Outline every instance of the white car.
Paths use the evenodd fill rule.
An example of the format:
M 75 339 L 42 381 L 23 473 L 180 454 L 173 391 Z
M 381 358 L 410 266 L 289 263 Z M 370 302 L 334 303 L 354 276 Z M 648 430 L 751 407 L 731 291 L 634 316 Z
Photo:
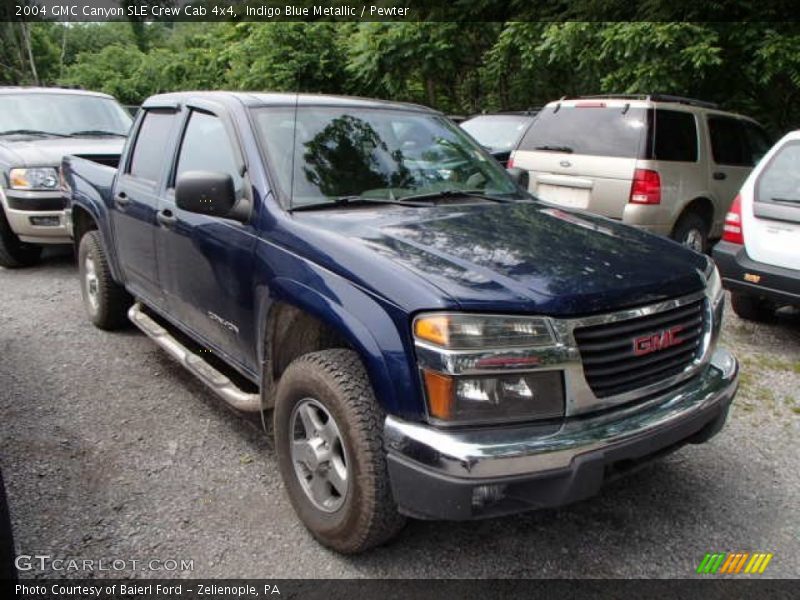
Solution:
M 713 255 L 723 278 L 723 285 L 732 292 L 732 306 L 737 315 L 746 319 L 761 321 L 770 319 L 777 308 L 787 305 L 800 306 L 800 130 L 787 134 L 766 154 L 745 182 L 726 217 L 722 241 L 714 248 Z

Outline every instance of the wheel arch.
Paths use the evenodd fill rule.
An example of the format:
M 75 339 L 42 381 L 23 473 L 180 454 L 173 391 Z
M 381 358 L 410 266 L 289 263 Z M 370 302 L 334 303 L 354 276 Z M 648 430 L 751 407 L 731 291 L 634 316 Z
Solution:
M 100 215 L 96 205 L 73 204 L 70 210 L 70 216 L 72 223 L 72 235 L 76 257 L 81 239 L 88 231 L 97 230 L 100 236 L 109 263 L 109 267 L 115 280 L 121 282 L 120 271 L 115 253 L 107 220 L 108 214 Z
M 265 408 L 271 408 L 276 383 L 289 363 L 302 354 L 319 350 L 342 347 L 352 349 L 360 356 L 372 385 L 375 396 L 387 412 L 396 413 L 402 410 L 397 388 L 412 384 L 407 362 L 396 360 L 396 353 L 406 356 L 401 337 L 393 320 L 375 299 L 356 287 L 332 274 L 327 274 L 329 296 L 296 280 L 278 277 L 269 283 L 269 295 L 261 301 L 261 320 L 259 345 Z
M 704 220 L 708 227 L 708 234 L 711 235 L 713 231 L 715 222 L 715 205 L 708 195 L 702 195 L 694 198 L 685 204 L 676 217 L 672 225 L 671 231 L 675 231 L 675 229 L 684 217 L 689 214 L 696 214 Z

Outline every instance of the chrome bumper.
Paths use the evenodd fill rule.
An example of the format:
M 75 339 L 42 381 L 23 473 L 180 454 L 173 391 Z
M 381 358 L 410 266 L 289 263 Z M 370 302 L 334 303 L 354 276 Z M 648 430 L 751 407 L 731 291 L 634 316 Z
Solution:
M 683 423 L 702 421 L 702 416 L 721 406 L 726 410 L 736 391 L 738 383 L 738 363 L 731 353 L 723 349 L 714 351 L 710 364 L 696 377 L 666 393 L 635 405 L 607 411 L 601 415 L 570 419 L 563 423 L 469 430 L 444 430 L 387 416 L 384 428 L 385 441 L 390 460 L 399 461 L 420 471 L 452 478 L 474 480 L 516 477 L 569 469 L 578 458 L 587 454 L 597 455 L 624 445 L 653 438 L 669 438 L 662 433 L 675 429 L 679 434 Z M 687 431 L 685 437 L 689 437 L 696 431 Z
M 0 201 L 11 229 L 21 241 L 36 244 L 68 244 L 72 241 L 68 227 L 67 212 L 64 208 L 49 210 L 23 210 L 10 208 L 8 198 L 0 190 Z M 60 193 L 44 192 L 16 192 L 17 198 L 44 198 L 49 200 L 61 198 Z

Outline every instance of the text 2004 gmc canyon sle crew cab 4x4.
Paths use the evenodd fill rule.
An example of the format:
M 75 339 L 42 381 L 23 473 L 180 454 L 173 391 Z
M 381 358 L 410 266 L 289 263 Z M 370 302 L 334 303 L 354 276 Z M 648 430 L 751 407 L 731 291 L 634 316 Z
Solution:
M 399 530 L 406 515 L 434 519 L 467 519 L 564 504 L 594 495 L 605 479 L 684 444 L 704 442 L 722 427 L 737 386 L 738 365 L 732 354 L 716 348 L 724 299 L 717 271 L 710 259 L 667 241 L 599 217 L 538 202 L 519 186 L 520 171 L 505 172 L 482 148 L 440 114 L 421 107 L 361 99 L 283 94 L 185 93 L 155 96 L 144 103 L 116 171 L 82 158 L 64 158 L 65 192 L 70 194 L 85 305 L 94 324 L 109 329 L 129 319 L 236 408 L 272 415 L 278 460 L 290 499 L 303 522 L 321 542 L 342 552 L 357 552 L 383 542 Z

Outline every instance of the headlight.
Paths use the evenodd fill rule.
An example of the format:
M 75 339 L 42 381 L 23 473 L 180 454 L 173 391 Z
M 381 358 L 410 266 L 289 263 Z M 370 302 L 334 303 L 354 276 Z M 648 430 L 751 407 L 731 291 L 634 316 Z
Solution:
M 538 317 L 493 316 L 457 314 L 428 314 L 418 316 L 414 321 L 414 332 L 415 338 L 444 348 L 457 350 L 462 349 L 535 347 L 553 344 L 554 340 L 549 323 L 546 319 Z
M 464 376 L 456 377 L 423 369 L 423 378 L 430 417 L 438 421 L 449 424 L 481 424 L 557 418 L 564 415 L 564 400 L 563 377 L 560 371 L 532 372 L 485 376 Z
M 57 191 L 59 183 L 58 169 L 49 167 L 40 167 L 38 168 L 20 168 L 10 169 L 9 178 L 10 188 L 21 190 L 38 190 Z
M 565 415 L 563 372 L 547 365 L 561 360 L 562 347 L 558 345 L 549 320 L 541 317 L 531 317 L 431 313 L 418 316 L 412 323 L 429 417 L 440 424 L 482 424 L 556 418 Z

